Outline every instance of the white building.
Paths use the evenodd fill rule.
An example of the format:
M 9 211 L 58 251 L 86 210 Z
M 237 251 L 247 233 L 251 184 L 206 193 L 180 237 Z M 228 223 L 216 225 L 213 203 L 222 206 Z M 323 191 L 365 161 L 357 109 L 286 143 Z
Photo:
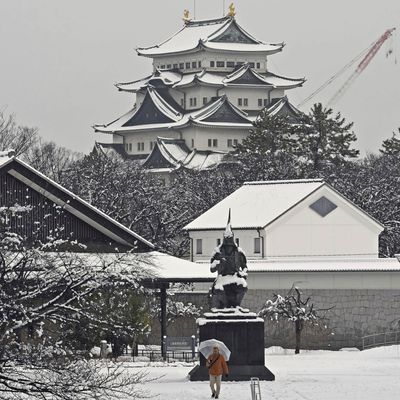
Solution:
M 146 168 L 151 169 L 170 168 L 170 159 L 164 160 L 160 155 L 158 138 L 174 139 L 179 142 L 183 140 L 188 151 L 229 152 L 247 136 L 254 120 L 261 110 L 266 107 L 274 114 L 285 115 L 295 119 L 299 115 L 299 111 L 291 105 L 285 95 L 285 91 L 301 86 L 306 79 L 281 77 L 272 72 L 268 64 L 269 57 L 283 50 L 284 43 L 271 44 L 258 40 L 245 31 L 236 20 L 232 9 L 226 17 L 209 20 L 193 20 L 185 18 L 184 25 L 178 32 L 159 44 L 149 47 L 137 49 L 138 55 L 152 59 L 153 71 L 148 77 L 128 83 L 120 83 L 115 86 L 121 91 L 131 93 L 136 97 L 132 109 L 111 123 L 94 127 L 96 132 L 112 135 L 113 144 L 118 148 L 118 153 L 123 148 L 127 157 L 145 159 L 154 151 L 151 162 L 146 162 Z M 197 168 L 188 163 L 187 168 Z M 181 164 L 175 160 L 174 167 Z
M 189 232 L 191 243 L 191 260 L 196 261 L 208 260 L 214 249 L 220 243 L 226 224 L 229 209 L 231 209 L 232 225 L 236 241 L 245 251 L 248 259 L 287 260 L 334 258 L 339 259 L 374 259 L 378 258 L 379 236 L 385 227 L 322 180 L 295 180 L 285 181 L 247 182 L 240 188 L 183 228 Z

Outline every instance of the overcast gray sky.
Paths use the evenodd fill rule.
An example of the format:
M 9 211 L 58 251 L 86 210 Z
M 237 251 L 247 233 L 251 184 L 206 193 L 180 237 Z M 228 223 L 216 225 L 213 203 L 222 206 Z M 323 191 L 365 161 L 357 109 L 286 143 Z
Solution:
M 134 99 L 127 94 L 119 93 L 112 84 L 116 82 L 138 79 L 151 72 L 151 60 L 136 56 L 135 47 L 152 45 L 166 38 L 181 27 L 183 8 L 193 9 L 193 0 L 0 0 L 0 107 L 14 113 L 21 124 L 38 127 L 44 138 L 75 150 L 89 152 L 95 140 L 107 141 L 107 137 L 94 134 L 90 126 L 95 123 L 106 123 L 121 115 L 129 109 Z M 303 88 L 288 91 L 289 98 L 296 104 L 310 93 L 382 34 L 386 29 L 400 25 L 400 0 L 302 0 L 235 0 L 239 24 L 259 39 L 272 42 L 285 41 L 287 45 L 282 53 L 269 58 L 271 68 L 275 72 L 295 77 L 305 76 L 308 80 Z M 400 31 L 396 38 L 398 64 L 394 64 L 394 57 L 386 58 L 386 45 L 335 107 L 349 120 L 354 121 L 358 142 L 357 146 L 363 151 L 377 151 L 383 138 L 389 137 L 400 125 Z M 196 18 L 221 17 L 223 0 L 196 0 Z M 341 80 L 314 100 L 326 102 L 340 86 Z

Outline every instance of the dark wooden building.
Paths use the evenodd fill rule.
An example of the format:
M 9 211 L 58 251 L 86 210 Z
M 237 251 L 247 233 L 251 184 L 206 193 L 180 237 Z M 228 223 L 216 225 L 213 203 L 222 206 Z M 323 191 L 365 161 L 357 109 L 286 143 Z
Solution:
M 70 242 L 77 242 L 73 250 L 111 252 L 129 250 L 133 248 L 138 252 L 145 252 L 153 250 L 154 246 L 148 241 L 99 210 L 19 159 L 14 157 L 12 153 L 0 153 L 0 210 L 2 210 L 0 224 L 0 230 L 15 233 L 22 237 L 27 243 Z

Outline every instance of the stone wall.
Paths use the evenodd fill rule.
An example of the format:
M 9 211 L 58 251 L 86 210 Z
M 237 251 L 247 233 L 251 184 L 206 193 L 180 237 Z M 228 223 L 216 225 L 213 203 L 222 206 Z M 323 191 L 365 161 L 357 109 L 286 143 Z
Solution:
M 398 321 L 400 320 L 400 290 L 360 290 L 348 289 L 344 290 L 312 289 L 303 290 L 305 297 L 310 296 L 316 308 L 331 310 L 321 313 L 327 317 L 318 328 L 305 328 L 302 335 L 302 347 L 306 349 L 339 349 L 345 347 L 360 347 L 362 336 L 400 328 Z M 293 349 L 295 341 L 293 324 L 286 322 L 265 321 L 265 337 L 266 347 L 273 346 L 280 346 Z M 248 290 L 242 305 L 254 311 L 259 311 L 267 299 L 272 299 L 274 293 L 285 295 L 287 291 L 279 290 Z M 173 336 L 189 336 L 196 333 L 196 325 L 194 319 L 182 318 L 168 327 L 168 335 Z M 204 312 L 209 308 L 207 294 L 177 294 L 175 297 L 177 301 L 191 302 L 203 307 Z M 159 343 L 159 325 L 155 324 L 150 340 L 154 343 Z

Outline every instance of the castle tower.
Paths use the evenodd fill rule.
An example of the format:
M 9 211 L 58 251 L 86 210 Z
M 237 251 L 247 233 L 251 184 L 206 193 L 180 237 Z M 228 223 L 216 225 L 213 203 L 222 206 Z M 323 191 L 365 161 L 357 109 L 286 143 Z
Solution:
M 283 50 L 284 43 L 269 44 L 253 37 L 239 25 L 235 17 L 235 12 L 231 10 L 226 17 L 208 20 L 191 20 L 186 10 L 184 17 L 184 25 L 179 31 L 164 41 L 154 46 L 137 49 L 138 55 L 152 59 L 153 69 L 152 74 L 142 79 L 130 82 L 116 84 L 118 90 L 131 93 L 136 96 L 136 102 L 133 108 L 115 121 L 105 125 L 94 125 L 95 132 L 113 135 L 113 144 L 119 153 L 123 148 L 128 158 L 146 159 L 154 150 L 161 154 L 167 152 L 165 142 L 159 139 L 177 140 L 178 145 L 168 153 L 173 159 L 181 157 L 181 162 L 204 153 L 226 153 L 230 151 L 247 136 L 254 120 L 262 109 L 266 107 L 276 114 L 295 114 L 299 111 L 289 103 L 285 94 L 287 90 L 299 87 L 306 81 L 302 78 L 289 78 L 277 75 L 269 69 L 268 58 Z M 158 158 L 153 154 L 152 159 Z

